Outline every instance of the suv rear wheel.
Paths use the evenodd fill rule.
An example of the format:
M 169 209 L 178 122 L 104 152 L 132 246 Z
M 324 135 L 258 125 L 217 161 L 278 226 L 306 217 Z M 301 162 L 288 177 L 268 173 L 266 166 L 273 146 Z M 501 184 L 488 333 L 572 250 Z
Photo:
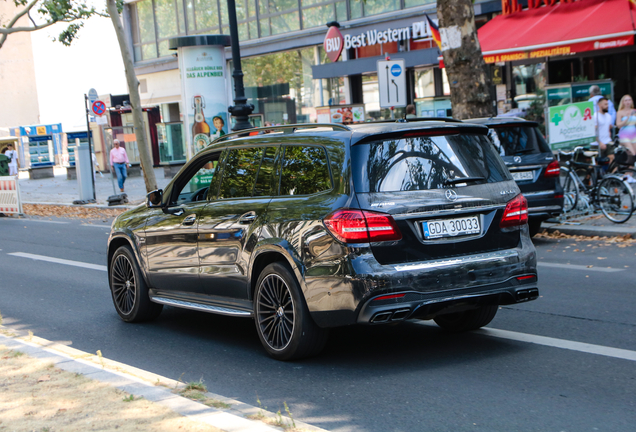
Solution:
M 434 320 L 438 326 L 445 330 L 452 332 L 461 332 L 475 330 L 484 326 L 490 323 L 496 314 L 498 309 L 498 305 L 485 305 L 475 309 L 462 312 L 440 315 L 434 318 Z
M 148 293 L 148 288 L 142 275 L 133 253 L 129 246 L 121 246 L 115 252 L 111 260 L 109 280 L 113 301 L 116 309 L 121 318 L 127 322 L 138 322 L 152 320 L 159 316 L 164 306 L 151 302 Z
M 328 331 L 317 326 L 311 317 L 297 282 L 294 276 L 285 264 L 276 262 L 269 265 L 262 271 L 257 282 L 254 300 L 254 314 L 257 331 L 260 341 L 270 356 L 279 360 L 290 360 L 308 357 L 318 354 L 323 348 L 327 340 Z

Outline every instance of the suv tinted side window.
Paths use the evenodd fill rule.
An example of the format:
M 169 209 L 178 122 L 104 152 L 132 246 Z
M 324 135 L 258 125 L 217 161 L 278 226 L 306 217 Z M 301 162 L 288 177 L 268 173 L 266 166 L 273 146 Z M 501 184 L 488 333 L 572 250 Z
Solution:
M 251 197 L 253 190 L 257 173 L 260 165 L 263 152 L 265 148 L 246 148 L 230 149 L 227 155 L 223 172 L 223 178 L 220 189 L 219 198 L 223 199 L 245 197 Z
M 327 155 L 324 149 L 320 147 L 304 146 L 285 146 L 281 174 L 280 195 L 309 195 L 328 190 L 332 188 L 332 184 L 329 171 Z

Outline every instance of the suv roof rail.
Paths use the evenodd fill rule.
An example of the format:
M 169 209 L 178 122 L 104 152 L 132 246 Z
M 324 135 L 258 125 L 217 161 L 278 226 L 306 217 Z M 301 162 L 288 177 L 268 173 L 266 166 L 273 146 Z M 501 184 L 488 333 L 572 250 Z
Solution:
M 451 117 L 416 117 L 414 118 L 403 118 L 384 120 L 377 120 L 370 122 L 366 122 L 363 124 L 384 123 L 405 123 L 423 121 L 437 121 L 457 123 L 462 123 L 462 121 Z
M 268 126 L 256 128 L 252 128 L 229 133 L 218 138 L 210 143 L 211 144 L 218 143 L 230 138 L 241 136 L 245 136 L 256 135 L 260 132 L 281 132 L 284 134 L 292 134 L 298 130 L 322 128 L 329 128 L 334 131 L 336 130 L 343 131 L 351 131 L 351 128 L 345 125 L 326 123 L 306 123 L 304 124 L 295 124 L 276 126 Z

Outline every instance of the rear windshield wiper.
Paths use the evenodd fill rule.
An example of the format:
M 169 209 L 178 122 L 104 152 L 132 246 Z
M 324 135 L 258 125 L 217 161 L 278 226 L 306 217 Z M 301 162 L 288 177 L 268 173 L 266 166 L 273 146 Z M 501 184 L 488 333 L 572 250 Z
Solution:
M 486 178 L 484 177 L 474 176 L 476 177 L 461 177 L 449 179 L 444 180 L 444 184 L 452 184 L 469 182 L 486 180 Z

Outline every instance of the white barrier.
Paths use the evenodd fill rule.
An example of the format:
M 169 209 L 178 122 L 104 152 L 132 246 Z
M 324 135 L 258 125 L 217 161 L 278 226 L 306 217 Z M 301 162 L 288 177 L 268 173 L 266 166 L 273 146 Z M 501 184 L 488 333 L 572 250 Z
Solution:
M 0 213 L 11 214 L 23 214 L 20 196 L 19 185 L 17 176 L 4 176 L 0 178 Z

